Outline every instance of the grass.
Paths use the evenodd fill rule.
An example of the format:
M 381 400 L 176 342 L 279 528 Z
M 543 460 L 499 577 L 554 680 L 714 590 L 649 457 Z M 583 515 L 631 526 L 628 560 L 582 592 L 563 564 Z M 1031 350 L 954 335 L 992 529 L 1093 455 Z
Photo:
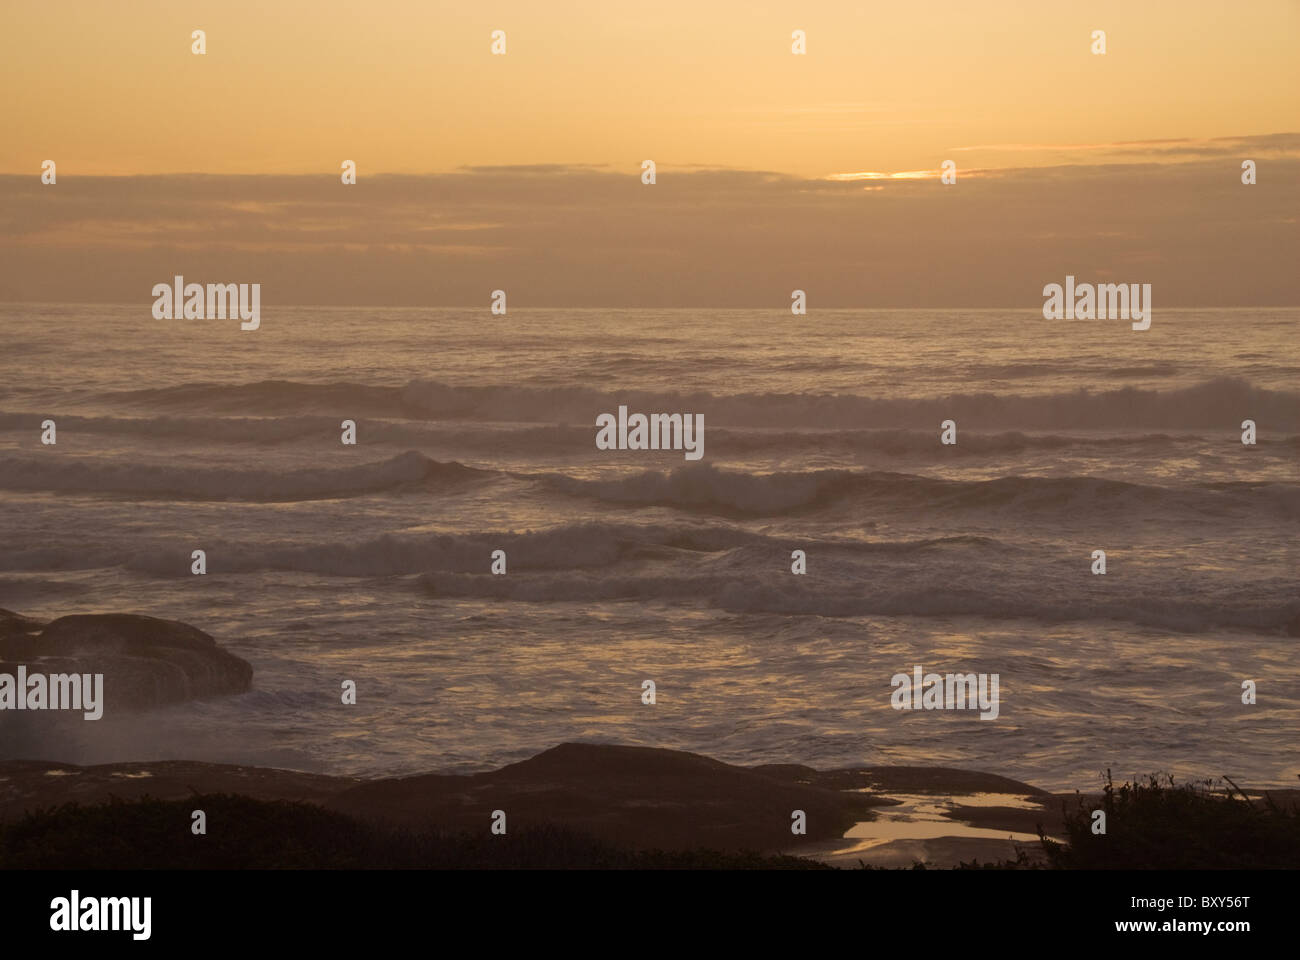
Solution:
M 1150 775 L 1143 781 L 1128 782 L 1116 787 L 1108 770 L 1100 802 L 1079 798 L 1065 809 L 1065 844 L 1052 841 L 1038 828 L 1049 866 L 1061 869 L 1169 869 L 1178 870 L 1295 868 L 1300 865 L 1300 808 L 1280 806 L 1266 793 L 1263 801 L 1249 799 L 1230 781 L 1201 781 L 1178 784 L 1169 775 Z M 1106 834 L 1093 834 L 1093 810 L 1105 811 Z

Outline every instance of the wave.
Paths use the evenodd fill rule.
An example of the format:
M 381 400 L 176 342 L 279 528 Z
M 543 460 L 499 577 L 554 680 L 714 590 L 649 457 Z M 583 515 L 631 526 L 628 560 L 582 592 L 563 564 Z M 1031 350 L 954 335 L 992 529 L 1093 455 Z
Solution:
M 277 542 L 235 543 L 206 539 L 211 573 L 244 573 L 268 570 L 302 572 L 349 577 L 391 577 L 441 571 L 468 573 L 486 570 L 493 550 L 506 550 L 510 572 L 553 572 L 559 570 L 602 570 L 618 564 L 650 565 L 744 549 L 756 555 L 788 553 L 789 538 L 765 535 L 719 524 L 603 522 L 583 521 L 535 531 L 505 531 L 452 534 L 390 534 L 354 542 Z M 44 543 L 24 547 L 13 543 L 0 558 L 0 569 L 32 571 L 117 567 L 164 577 L 189 575 L 189 552 L 170 541 L 131 545 L 125 558 L 121 548 L 85 543 L 57 546 Z M 946 550 L 1007 549 L 996 539 L 971 534 L 892 541 L 800 538 L 802 548 L 829 551 L 848 557 L 900 557 Z
M 1076 561 L 1067 572 L 1044 575 L 1055 563 L 1044 554 L 1018 566 L 984 566 L 966 562 L 874 564 L 871 568 L 850 567 L 850 577 L 795 577 L 773 556 L 766 565 L 767 574 L 756 573 L 752 560 L 744 570 L 712 570 L 592 573 L 579 571 L 519 577 L 495 577 L 488 574 L 428 573 L 416 578 L 416 586 L 431 597 L 539 603 L 639 600 L 702 605 L 737 614 L 832 617 L 978 617 L 992 620 L 1029 619 L 1052 623 L 1072 621 L 1121 621 L 1158 629 L 1189 633 L 1225 630 L 1300 636 L 1300 602 L 1294 596 L 1292 579 L 1251 582 L 1249 591 L 1238 584 L 1207 585 L 1178 579 L 1177 573 L 1129 585 L 1118 592 L 1096 583 Z M 810 553 L 810 563 L 825 566 L 827 558 Z
M 60 428 L 86 434 L 181 438 L 187 440 L 230 443 L 336 442 L 342 425 L 339 418 L 320 416 L 254 417 L 127 417 L 62 415 L 57 418 Z M 365 443 L 412 444 L 500 454 L 503 449 L 518 455 L 594 452 L 595 426 L 546 425 L 518 426 L 363 419 L 358 427 Z M 709 430 L 709 449 L 714 458 L 765 453 L 787 457 L 796 453 L 874 454 L 899 457 L 914 456 L 935 457 L 937 440 L 935 430 L 855 429 L 802 430 L 723 427 Z M 981 433 L 965 430 L 958 444 L 942 450 L 945 459 L 1073 450 L 1163 457 L 1176 445 L 1199 447 L 1214 442 L 1199 434 L 1152 433 L 1116 435 L 1033 434 L 1016 431 Z M 1300 443 L 1300 436 L 1258 439 L 1256 454 L 1292 457 Z M 0 411 L 0 430 L 31 430 L 44 415 Z
M 956 445 L 939 447 L 937 430 L 810 430 L 806 431 L 710 428 L 708 446 L 711 458 L 760 453 L 840 455 L 858 453 L 897 457 L 922 457 L 932 461 L 941 455 L 944 460 L 1060 452 L 1153 459 L 1171 456 L 1171 449 L 1181 446 L 1193 453 L 1214 442 L 1197 433 L 1149 433 L 1118 435 L 1035 433 L 1016 431 L 985 433 L 963 430 Z M 1260 455 L 1293 457 L 1300 442 L 1300 436 L 1278 439 L 1260 438 L 1255 449 Z
M 282 443 L 290 441 L 339 443 L 342 417 L 307 415 L 294 415 L 281 417 L 171 416 L 85 416 L 64 414 L 55 416 L 60 430 L 88 434 L 175 438 L 205 443 Z M 558 425 L 512 427 L 489 424 L 465 424 L 360 418 L 357 432 L 363 443 L 417 444 L 499 451 L 505 448 L 521 453 L 567 450 L 594 451 L 595 427 Z M 33 431 L 48 414 L 0 411 L 0 431 Z
M 1086 476 L 1007 476 L 986 480 L 956 480 L 887 471 L 834 469 L 753 473 L 701 463 L 595 479 L 554 472 L 508 472 L 467 466 L 457 461 L 440 461 L 410 450 L 386 459 L 330 468 L 308 467 L 250 469 L 137 463 L 122 459 L 96 459 L 49 455 L 37 457 L 0 457 L 0 490 L 114 495 L 147 499 L 271 502 L 334 499 L 402 491 L 458 491 L 510 477 L 543 493 L 592 500 L 613 506 L 663 507 L 735 517 L 797 515 L 842 505 L 904 511 L 995 510 L 1116 512 L 1130 509 L 1219 516 L 1250 510 L 1292 520 L 1300 511 L 1300 484 L 1277 482 L 1207 482 L 1161 486 Z
M 225 542 L 205 539 L 210 576 L 253 575 L 264 587 L 268 572 L 333 577 L 366 578 L 368 590 L 415 590 L 436 599 L 548 604 L 634 600 L 700 606 L 735 614 L 828 617 L 976 617 L 1054 622 L 1115 620 L 1180 632 L 1227 630 L 1300 635 L 1300 600 L 1295 595 L 1295 578 L 1279 563 L 1233 562 L 1243 549 L 1232 541 L 1199 541 L 1202 549 L 1220 553 L 1220 567 L 1210 576 L 1178 554 L 1145 557 L 1140 550 L 1112 549 L 1109 576 L 1090 575 L 1090 544 L 1033 535 L 1009 539 L 975 534 L 875 539 L 761 533 L 716 522 L 569 522 L 544 530 L 393 534 L 352 541 Z M 120 567 L 145 576 L 185 579 L 190 575 L 188 548 L 162 540 L 115 546 L 104 542 L 12 545 L 0 554 L 0 569 L 22 569 L 27 577 L 0 581 L 0 591 L 30 592 L 36 571 Z M 489 573 L 493 550 L 506 550 L 508 570 L 505 576 Z M 807 574 L 798 577 L 791 572 L 792 549 L 807 553 Z
M 330 439 L 337 442 L 340 431 L 341 418 L 317 416 L 283 417 L 143 417 L 85 416 L 62 414 L 55 417 L 60 431 L 106 435 L 132 435 L 189 439 L 206 442 L 278 442 L 297 439 L 308 440 Z M 47 414 L 0 412 L 0 430 L 28 430 L 39 424 Z
M 140 465 L 135 463 L 50 456 L 38 458 L 0 458 L 0 489 L 73 493 L 115 494 L 155 499 L 273 502 L 340 498 L 410 488 L 449 487 L 493 474 L 454 462 L 440 462 L 411 451 L 384 460 L 330 469 L 304 468 L 285 470 Z
M 997 509 L 1118 511 L 1127 508 L 1149 509 L 1162 508 L 1216 515 L 1237 509 L 1271 511 L 1291 520 L 1300 514 L 1300 483 L 1218 482 L 1165 487 L 1092 477 L 1049 477 L 1011 476 L 979 481 L 945 479 L 882 471 L 825 470 L 752 474 L 702 464 L 685 466 L 667 472 L 649 471 L 611 479 L 582 479 L 560 474 L 541 475 L 541 480 L 557 492 L 618 504 L 671 507 L 730 515 L 779 515 L 806 512 L 850 500 L 882 507 L 931 510 Z
M 715 395 L 707 392 L 606 391 L 579 387 L 467 386 L 420 380 L 389 386 L 336 382 L 318 384 L 276 380 L 239 384 L 201 383 L 100 394 L 100 401 L 139 407 L 275 416 L 296 415 L 365 416 L 425 420 L 460 420 L 594 424 L 596 415 L 625 404 L 633 411 L 702 412 L 711 426 L 803 427 L 937 430 L 943 419 L 956 419 L 961 427 L 984 431 L 1010 428 L 1044 430 L 1113 428 L 1154 430 L 1208 428 L 1231 432 L 1248 416 L 1275 433 L 1300 433 L 1300 393 L 1255 387 L 1241 378 L 1218 378 L 1196 386 L 1159 390 L 1130 387 L 1097 391 L 1085 388 L 1054 394 L 957 393 L 940 397 L 885 399 L 865 396 L 793 393 Z

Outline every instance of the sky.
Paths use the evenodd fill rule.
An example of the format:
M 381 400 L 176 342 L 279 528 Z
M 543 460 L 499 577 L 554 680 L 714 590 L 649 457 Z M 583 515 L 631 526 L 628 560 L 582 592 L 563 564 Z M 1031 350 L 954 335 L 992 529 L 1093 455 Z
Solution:
M 1300 2 L 964 2 L 891 5 L 841 2 L 470 3 L 314 0 L 108 3 L 6 0 L 0 42 L 5 137 L 0 138 L 0 299 L 128 300 L 175 272 L 263 282 L 268 302 L 476 304 L 501 287 L 520 305 L 763 305 L 799 286 L 825 306 L 1015 305 L 1068 273 L 1161 284 L 1168 305 L 1300 304 L 1296 232 L 1300 131 Z M 1241 160 L 1258 162 L 1258 184 L 1240 184 Z M 358 184 L 340 184 L 341 161 L 356 161 Z M 57 162 L 57 184 L 40 183 L 42 161 Z M 792 31 L 806 31 L 807 55 L 791 54 Z M 492 30 L 506 31 L 506 55 L 491 54 Z M 656 185 L 639 182 L 644 159 L 657 163 Z M 193 29 L 206 31 L 206 54 L 191 53 Z M 938 181 L 944 160 L 956 164 L 957 184 Z M 1092 54 L 1093 30 L 1106 31 L 1106 55 Z

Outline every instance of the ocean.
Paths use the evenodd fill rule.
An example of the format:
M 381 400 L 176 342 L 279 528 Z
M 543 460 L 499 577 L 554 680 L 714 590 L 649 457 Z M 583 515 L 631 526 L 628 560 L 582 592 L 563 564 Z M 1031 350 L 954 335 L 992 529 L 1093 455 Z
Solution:
M 1244 787 L 1296 786 L 1299 723 L 1300 309 L 1161 309 L 1143 333 L 1118 320 L 1044 321 L 1039 310 L 789 310 L 475 309 L 263 307 L 261 329 L 244 333 L 236 320 L 153 320 L 149 305 L 0 305 L 0 607 L 45 619 L 73 613 L 132 612 L 190 622 L 255 666 L 252 692 L 133 714 L 108 707 L 102 721 L 60 725 L 23 755 L 73 763 L 168 759 L 206 760 L 365 776 L 488 770 L 569 740 L 690 749 L 730 763 L 951 766 L 1002 774 L 1050 789 L 1095 789 L 1100 775 L 1230 776 Z M 703 458 L 695 463 L 678 450 L 597 450 L 595 418 L 623 406 L 631 412 L 704 414 Z M 891 677 L 924 671 L 998 674 L 1000 713 L 894 710 Z M 190 574 L 194 549 L 206 551 L 207 575 Z M 57 444 L 41 445 L 43 420 L 56 420 Z M 340 443 L 344 419 L 356 421 L 356 446 Z M 356 682 L 357 704 L 340 703 L 342 681 Z M 506 551 L 507 573 L 490 573 L 492 551 Z M 955 421 L 957 443 L 940 444 L 942 421 Z M 1244 419 L 1256 421 L 1257 443 L 1241 443 Z M 1256 681 L 1258 703 L 1242 704 L 1244 680 Z M 805 551 L 807 574 L 791 573 L 794 550 Z M 1092 573 L 1094 550 L 1106 551 L 1106 575 Z M 642 703 L 642 681 L 655 681 L 656 703 Z

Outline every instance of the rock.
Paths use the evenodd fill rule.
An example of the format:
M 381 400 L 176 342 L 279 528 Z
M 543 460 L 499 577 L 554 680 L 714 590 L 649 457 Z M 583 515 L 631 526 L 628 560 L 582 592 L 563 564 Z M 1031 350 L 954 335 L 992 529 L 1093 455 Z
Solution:
M 243 693 L 251 687 L 252 665 L 220 647 L 213 637 L 185 623 L 132 614 L 75 615 L 58 618 L 37 631 L 38 623 L 7 611 L 0 611 L 0 672 L 13 674 L 19 664 L 26 664 L 29 673 L 103 673 L 106 709 L 142 709 L 193 699 Z
M 537 866 L 572 866 L 586 856 L 598 857 L 582 866 L 609 866 L 585 846 L 585 838 L 599 839 L 607 849 L 787 853 L 853 868 L 864 858 L 879 865 L 907 867 L 918 859 L 955 866 L 957 861 L 1014 859 L 1017 845 L 1004 837 L 1014 832 L 1035 835 L 1040 822 L 1051 835 L 1063 835 L 1060 799 L 1031 785 L 974 771 L 911 767 L 874 767 L 822 771 L 793 763 L 743 767 L 680 751 L 644 747 L 566 743 L 504 768 L 473 775 L 432 774 L 373 780 L 201 762 L 161 761 L 81 766 L 32 760 L 0 761 L 0 825 L 33 811 L 73 801 L 88 805 L 126 799 L 185 800 L 196 794 L 231 794 L 263 800 L 306 801 L 374 826 L 395 826 L 418 834 L 469 835 L 471 842 L 444 846 L 465 861 L 438 861 L 441 866 L 484 866 L 484 849 L 502 849 L 503 864 L 518 864 L 508 838 L 519 838 L 518 854 Z M 870 785 L 894 783 L 911 793 L 933 794 L 934 807 L 950 807 L 951 831 L 935 814 L 908 808 Z M 889 838 L 896 825 L 913 817 L 938 821 L 932 837 L 906 836 L 864 849 L 862 837 Z M 965 798 L 991 791 L 1034 799 L 1034 806 L 988 807 L 986 795 L 963 805 Z M 489 837 L 492 810 L 507 812 L 507 838 Z M 790 812 L 806 811 L 808 834 L 792 835 Z M 972 826 L 1003 836 L 969 837 Z M 877 833 L 859 832 L 875 823 Z
M 891 801 L 774 779 L 755 771 L 686 752 L 644 747 L 566 743 L 499 770 L 471 776 L 429 775 L 371 781 L 338 794 L 327 802 L 327 807 L 354 815 L 422 829 L 487 831 L 493 809 L 506 810 L 508 829 L 554 825 L 586 833 L 617 846 L 638 849 L 774 850 L 795 847 L 801 842 L 837 838 L 856 821 L 871 819 L 871 808 Z M 793 810 L 806 811 L 807 835 L 791 835 Z
M 26 813 L 74 802 L 85 805 L 150 798 L 157 800 L 181 800 L 199 793 L 236 794 L 260 800 L 288 800 L 320 803 L 327 798 L 362 782 L 356 779 L 265 768 L 186 761 L 162 761 L 79 766 L 71 764 L 31 760 L 0 761 L 0 824 L 18 819 Z
M 43 626 L 43 622 L 0 608 L 0 642 L 12 636 L 19 637 L 39 633 Z

